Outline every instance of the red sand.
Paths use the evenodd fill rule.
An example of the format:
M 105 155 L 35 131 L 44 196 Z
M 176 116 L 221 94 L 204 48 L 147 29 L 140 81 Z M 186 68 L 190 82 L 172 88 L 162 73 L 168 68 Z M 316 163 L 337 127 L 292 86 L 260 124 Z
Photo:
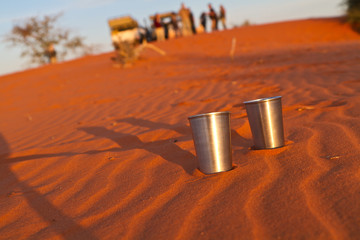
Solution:
M 0 77 L 0 130 L 0 238 L 5 239 L 211 239 L 358 239 L 360 235 L 360 36 L 336 19 L 312 19 L 249 27 L 156 43 L 169 54 L 164 57 L 148 50 L 132 68 L 115 68 L 110 60 L 112 53 L 95 56 Z M 187 117 L 199 113 L 224 110 L 232 111 L 232 131 L 234 170 L 222 174 L 204 175 L 196 169 L 195 153 Z M 250 149 L 252 143 L 250 131 L 242 101 L 278 95 L 283 96 L 284 117 L 287 145 L 280 149 L 255 151 Z M 237 41 L 234 60 L 228 57 L 233 36 Z

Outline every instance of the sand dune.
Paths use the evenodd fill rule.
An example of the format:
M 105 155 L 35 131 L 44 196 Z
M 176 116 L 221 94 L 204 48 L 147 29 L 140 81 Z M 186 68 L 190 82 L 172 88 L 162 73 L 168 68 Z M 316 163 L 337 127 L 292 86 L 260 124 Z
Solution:
M 113 52 L 8 75 L 0 77 L 0 130 L 0 239 L 276 239 L 358 239 L 360 234 L 360 36 L 335 19 L 313 19 L 254 26 L 155 43 L 168 53 L 163 57 L 148 49 L 131 68 L 115 68 L 110 59 Z M 232 112 L 232 135 L 234 170 L 224 173 L 205 176 L 196 169 L 195 152 L 187 117 L 199 113 L 227 110 Z M 286 147 L 272 150 L 251 150 L 252 140 L 243 100 L 283 95 L 283 106 Z M 229 56 L 232 38 L 237 38 L 234 59 Z

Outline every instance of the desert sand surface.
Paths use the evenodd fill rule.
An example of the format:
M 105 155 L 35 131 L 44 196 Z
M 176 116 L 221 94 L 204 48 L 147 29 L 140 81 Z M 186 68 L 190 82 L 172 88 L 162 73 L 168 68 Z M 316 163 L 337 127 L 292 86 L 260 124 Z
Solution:
M 141 59 L 128 68 L 117 68 L 110 59 L 113 52 L 43 67 L 0 77 L 0 239 L 360 239 L 360 36 L 336 18 L 293 21 L 246 27 L 154 43 L 168 53 L 164 57 L 149 49 L 143 52 Z M 234 170 L 205 176 L 197 168 L 194 146 L 187 116 L 213 111 L 231 111 L 231 121 Z M 252 150 L 252 138 L 243 101 L 279 95 L 283 97 L 283 109 L 286 147 L 270 150 Z M 229 55 L 233 38 L 237 38 L 233 60 Z

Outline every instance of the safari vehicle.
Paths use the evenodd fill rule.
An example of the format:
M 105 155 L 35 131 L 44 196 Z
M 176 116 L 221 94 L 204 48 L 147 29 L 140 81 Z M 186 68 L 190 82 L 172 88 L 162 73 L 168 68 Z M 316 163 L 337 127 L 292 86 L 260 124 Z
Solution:
M 134 61 L 145 47 L 154 49 L 155 51 L 159 51 L 154 46 L 146 44 L 148 42 L 153 41 L 151 33 L 148 29 L 139 26 L 136 20 L 135 20 L 129 16 L 125 16 L 123 17 L 115 18 L 108 20 L 108 22 L 111 32 L 111 37 L 113 45 L 115 49 L 116 56 L 112 59 L 117 62 L 124 64 Z M 165 54 L 161 51 L 160 49 L 160 54 Z
M 139 37 L 138 24 L 136 20 L 129 16 L 125 16 L 123 17 L 115 18 L 108 20 L 108 23 L 110 28 L 112 41 L 114 45 L 121 43 L 119 42 L 124 42 L 135 43 L 137 39 L 141 38 Z
M 162 24 L 165 31 L 165 37 L 166 39 L 170 38 L 174 38 L 176 34 L 174 27 L 174 24 L 178 25 L 179 24 L 179 20 L 177 14 L 174 12 L 167 12 L 163 13 L 158 13 Z M 156 15 L 157 14 L 153 15 L 149 16 L 150 22 L 153 22 Z M 175 22 L 175 23 L 173 22 L 174 20 Z
M 171 12 L 166 12 L 164 13 L 159 13 L 159 14 L 161 21 L 166 22 L 170 22 L 171 20 L 172 15 L 177 13 Z M 155 15 L 151 15 L 149 18 L 152 22 L 154 19 Z

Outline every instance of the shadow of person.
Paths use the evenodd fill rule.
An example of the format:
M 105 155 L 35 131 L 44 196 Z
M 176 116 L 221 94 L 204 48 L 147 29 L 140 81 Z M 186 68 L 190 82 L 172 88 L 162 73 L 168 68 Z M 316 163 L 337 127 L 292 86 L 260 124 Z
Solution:
M 184 140 L 190 140 L 191 138 L 191 133 L 190 128 L 185 125 L 180 124 L 174 125 L 163 123 L 154 122 L 147 120 L 135 118 L 129 117 L 131 118 L 126 118 L 115 120 L 120 123 L 123 122 L 136 126 L 145 127 L 149 129 L 148 131 L 151 131 L 159 129 L 166 129 L 174 131 L 184 136 L 182 138 Z
M 0 164 L 7 164 L 32 160 L 44 158 L 61 157 L 63 156 L 68 157 L 78 155 L 89 155 L 96 154 L 104 152 L 116 152 L 121 151 L 121 148 L 108 148 L 110 149 L 96 150 L 91 150 L 83 152 L 68 152 L 56 153 L 36 154 L 29 155 L 14 157 L 10 158 L 5 156 L 2 158 L 0 154 Z
M 159 129 L 165 129 L 172 130 L 187 137 L 186 140 L 190 140 L 192 139 L 191 134 L 191 128 L 185 125 L 172 125 L 164 123 L 160 123 L 154 122 L 147 120 L 135 118 L 129 117 L 131 118 L 126 118 L 115 120 L 118 122 L 123 122 L 128 123 L 135 126 L 145 127 L 149 129 L 149 131 L 151 131 Z M 231 128 L 231 132 L 232 142 L 235 146 L 248 146 L 250 147 L 252 143 L 252 139 L 247 139 L 241 136 L 238 132 Z
M 35 238 L 39 239 L 48 238 L 50 233 L 55 232 L 67 239 L 96 239 L 89 230 L 84 228 L 69 217 L 65 215 L 53 205 L 42 195 L 26 183 L 19 180 L 16 175 L 11 169 L 8 159 L 11 154 L 11 151 L 9 145 L 3 135 L 0 133 L 0 184 L 0 192 L 5 191 L 4 195 L 7 195 L 10 199 L 12 191 L 11 189 L 13 186 L 20 189 L 23 196 L 31 208 L 36 211 L 41 218 L 48 223 L 48 227 L 44 228 L 38 232 L 35 233 L 28 238 Z M 5 192 L 9 190 L 9 194 Z
M 129 118 L 125 118 L 116 120 L 117 122 L 122 123 L 127 123 L 132 125 L 137 126 L 148 128 L 147 132 L 159 129 L 166 129 L 175 131 L 184 136 L 176 138 L 179 140 L 191 140 L 192 138 L 191 134 L 191 130 L 189 126 L 179 124 L 177 125 L 172 125 L 165 123 L 152 122 L 152 121 L 141 119 L 131 117 Z M 231 141 L 233 146 L 237 146 L 242 148 L 234 151 L 234 155 L 238 156 L 239 155 L 245 154 L 249 152 L 252 145 L 252 140 L 243 137 L 235 130 L 231 128 Z
M 77 129 L 92 135 L 96 137 L 100 137 L 109 139 L 116 143 L 120 146 L 123 151 L 128 150 L 139 149 L 143 149 L 147 151 L 157 155 L 168 161 L 176 164 L 182 167 L 186 173 L 188 173 L 190 176 L 196 167 L 195 156 L 191 153 L 182 149 L 172 141 L 168 140 L 162 140 L 151 142 L 142 142 L 137 136 L 115 132 L 104 127 L 82 127 Z
M 1 158 L 1 155 L 0 157 L 1 161 L 0 163 L 7 164 L 18 162 L 28 161 L 31 160 L 45 158 L 59 157 L 64 156 L 68 157 L 76 155 L 81 153 L 67 152 L 63 152 L 65 153 L 57 153 L 41 154 L 37 154 L 22 156 L 14 157 L 10 158 L 10 157 Z

